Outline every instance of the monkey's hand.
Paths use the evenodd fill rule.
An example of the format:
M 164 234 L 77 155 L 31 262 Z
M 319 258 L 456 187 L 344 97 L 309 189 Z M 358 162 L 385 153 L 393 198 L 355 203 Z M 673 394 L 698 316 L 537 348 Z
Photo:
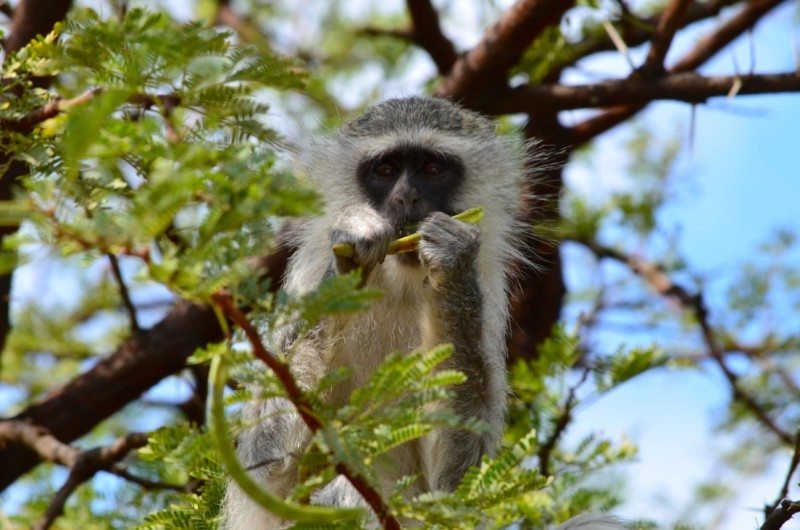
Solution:
M 419 257 L 424 266 L 428 269 L 429 279 L 434 287 L 449 279 L 455 280 L 458 284 L 468 275 L 474 274 L 474 262 L 480 246 L 480 228 L 473 224 L 469 224 L 455 219 L 437 211 L 420 224 L 421 240 L 419 246 Z
M 330 233 L 331 245 L 342 244 L 350 245 L 353 249 L 353 254 L 350 258 L 334 254 L 336 270 L 340 274 L 345 274 L 358 267 L 362 268 L 364 280 L 366 279 L 373 268 L 385 259 L 389 243 L 395 236 L 394 228 L 386 219 L 369 207 L 363 206 L 357 206 L 345 209 L 336 219 Z

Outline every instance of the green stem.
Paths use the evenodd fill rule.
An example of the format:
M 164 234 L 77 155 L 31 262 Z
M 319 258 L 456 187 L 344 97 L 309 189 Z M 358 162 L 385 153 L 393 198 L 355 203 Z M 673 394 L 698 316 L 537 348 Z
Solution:
M 210 392 L 208 410 L 212 437 L 231 478 L 248 496 L 265 509 L 284 519 L 302 522 L 333 523 L 338 521 L 359 519 L 363 514 L 363 509 L 341 509 L 311 505 L 302 505 L 287 501 L 268 492 L 256 483 L 239 461 L 232 443 L 228 435 L 228 426 L 224 415 L 223 393 L 227 375 L 227 370 L 224 359 L 218 356 L 212 360 L 209 377 Z
M 421 235 L 418 231 L 393 241 L 388 245 L 387 254 L 392 255 L 400 253 L 411 252 L 418 250 Z M 465 223 L 477 224 L 483 217 L 483 208 L 482 207 L 471 208 L 452 217 Z M 355 252 L 353 246 L 346 243 L 341 243 L 332 245 L 332 250 L 336 255 L 347 258 L 352 258 Z

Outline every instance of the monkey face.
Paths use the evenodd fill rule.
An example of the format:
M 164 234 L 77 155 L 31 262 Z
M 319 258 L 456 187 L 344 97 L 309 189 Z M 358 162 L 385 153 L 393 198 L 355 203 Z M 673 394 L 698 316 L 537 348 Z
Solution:
M 358 168 L 358 182 L 371 205 L 388 219 L 395 229 L 398 238 L 416 231 L 418 224 L 434 212 L 442 212 L 448 215 L 456 213 L 452 206 L 452 200 L 464 178 L 464 165 L 458 157 L 449 153 L 435 152 L 419 146 L 407 145 L 395 148 L 363 161 Z
M 435 212 L 442 212 L 448 215 L 453 215 L 452 199 L 464 179 L 464 165 L 456 155 L 429 150 L 420 146 L 404 145 L 385 152 L 364 161 L 358 167 L 358 182 L 371 205 L 389 220 L 395 230 L 396 238 L 415 232 L 419 223 Z M 398 254 L 398 260 L 402 263 L 412 265 L 419 263 L 417 253 Z

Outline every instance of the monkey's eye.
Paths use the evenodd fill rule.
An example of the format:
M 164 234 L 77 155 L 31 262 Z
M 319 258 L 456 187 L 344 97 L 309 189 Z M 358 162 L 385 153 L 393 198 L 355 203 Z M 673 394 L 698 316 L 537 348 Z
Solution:
M 381 177 L 393 177 L 397 175 L 398 171 L 397 165 L 390 161 L 383 161 L 374 166 L 373 171 L 374 174 Z
M 429 159 L 424 162 L 421 169 L 424 174 L 432 176 L 438 175 L 442 173 L 447 169 L 446 164 L 442 161 L 433 159 Z

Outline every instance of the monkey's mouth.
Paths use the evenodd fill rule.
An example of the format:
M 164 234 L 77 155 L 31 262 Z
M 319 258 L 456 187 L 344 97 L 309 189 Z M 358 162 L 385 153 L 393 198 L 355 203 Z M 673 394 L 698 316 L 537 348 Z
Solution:
M 406 219 L 405 222 L 399 223 L 395 230 L 396 240 L 412 234 L 418 231 L 420 223 L 419 221 L 413 221 Z M 399 252 L 394 256 L 400 264 L 408 266 L 417 266 L 420 264 L 417 250 L 413 251 Z

